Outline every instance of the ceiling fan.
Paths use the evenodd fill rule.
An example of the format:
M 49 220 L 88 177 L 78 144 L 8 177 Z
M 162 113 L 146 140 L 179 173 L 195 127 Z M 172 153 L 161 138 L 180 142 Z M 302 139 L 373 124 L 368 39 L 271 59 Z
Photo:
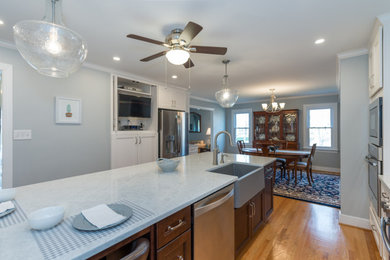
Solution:
M 155 44 L 164 46 L 170 49 L 169 50 L 163 51 L 147 57 L 140 60 L 140 61 L 145 62 L 158 58 L 165 55 L 169 62 L 176 65 L 184 65 L 185 68 L 189 68 L 194 66 L 194 64 L 190 58 L 190 53 L 197 53 L 210 54 L 223 55 L 227 52 L 227 48 L 223 47 L 204 46 L 190 45 L 191 41 L 196 37 L 203 28 L 203 27 L 193 22 L 188 22 L 184 29 L 173 29 L 170 34 L 166 37 L 165 42 L 155 40 L 141 36 L 133 34 L 126 35 L 130 38 Z

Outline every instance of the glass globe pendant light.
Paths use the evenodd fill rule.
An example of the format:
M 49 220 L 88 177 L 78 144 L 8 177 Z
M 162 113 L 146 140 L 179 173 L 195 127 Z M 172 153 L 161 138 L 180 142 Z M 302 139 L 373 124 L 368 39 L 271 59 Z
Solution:
M 222 89 L 216 92 L 215 95 L 217 101 L 222 107 L 227 108 L 233 107 L 235 103 L 236 103 L 238 99 L 238 95 L 237 90 L 233 90 L 228 86 L 228 82 L 227 65 L 230 61 L 231 60 L 224 60 L 222 61 L 225 65 L 225 75 L 223 76 L 223 80 Z
M 14 39 L 18 50 L 27 63 L 43 75 L 60 78 L 68 77 L 72 73 L 77 71 L 86 58 L 87 54 L 87 45 L 80 35 L 65 26 L 62 21 L 62 0 L 46 0 L 46 14 L 42 21 L 34 20 L 26 20 L 18 22 L 13 28 L 14 32 Z

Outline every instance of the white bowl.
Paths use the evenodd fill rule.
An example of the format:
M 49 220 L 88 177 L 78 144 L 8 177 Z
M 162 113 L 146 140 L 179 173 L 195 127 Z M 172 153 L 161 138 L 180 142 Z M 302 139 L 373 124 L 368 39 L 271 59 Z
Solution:
M 179 160 L 174 160 L 162 158 L 159 158 L 157 161 L 158 166 L 160 167 L 163 172 L 171 172 L 175 171 L 175 170 L 180 162 Z
M 60 206 L 54 206 L 52 207 L 48 207 L 37 210 L 28 215 L 28 222 L 30 226 L 32 229 L 41 230 L 49 229 L 61 222 L 64 216 L 65 211 L 64 207 Z
M 8 201 L 13 199 L 15 197 L 16 193 L 16 189 L 14 188 L 10 188 L 8 189 L 0 189 L 0 202 Z

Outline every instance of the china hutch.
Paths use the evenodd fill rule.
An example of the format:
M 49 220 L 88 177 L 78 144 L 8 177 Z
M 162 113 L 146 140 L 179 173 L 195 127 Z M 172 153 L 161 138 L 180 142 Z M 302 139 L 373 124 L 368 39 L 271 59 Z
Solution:
M 299 140 L 298 136 L 299 132 L 299 109 L 294 109 L 292 110 L 283 110 L 279 112 L 264 112 L 266 111 L 253 112 L 253 148 L 259 145 L 277 141 L 284 142 L 287 144 L 287 149 L 299 149 Z

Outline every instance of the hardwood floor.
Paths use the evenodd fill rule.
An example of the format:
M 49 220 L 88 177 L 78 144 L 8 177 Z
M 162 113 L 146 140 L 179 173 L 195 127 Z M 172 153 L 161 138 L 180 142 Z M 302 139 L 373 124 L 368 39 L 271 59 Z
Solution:
M 258 231 L 255 238 L 244 249 L 238 258 L 240 260 L 276 259 L 287 260 L 326 259 L 381 259 L 371 231 L 338 224 L 339 210 L 330 207 L 274 196 L 274 210 L 268 222 L 262 229 Z

